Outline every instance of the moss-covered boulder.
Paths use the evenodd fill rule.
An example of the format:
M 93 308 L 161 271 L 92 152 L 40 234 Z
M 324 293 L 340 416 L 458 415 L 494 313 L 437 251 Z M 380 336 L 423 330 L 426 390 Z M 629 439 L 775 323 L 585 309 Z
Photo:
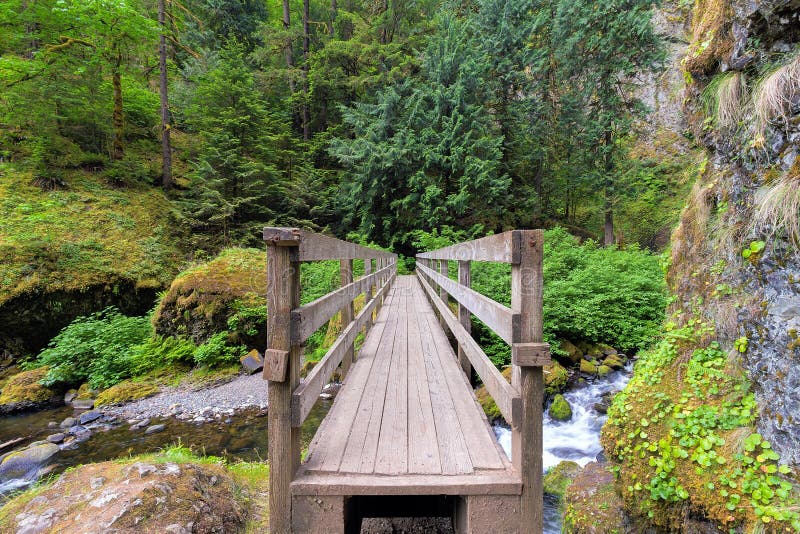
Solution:
M 621 534 L 627 531 L 627 520 L 623 510 L 623 502 L 620 496 L 615 491 L 613 474 L 603 465 L 592 461 L 579 473 L 567 488 L 564 494 L 565 513 L 563 527 L 563 532 L 567 534 Z
M 21 372 L 11 377 L 6 381 L 0 394 L 0 414 L 7 414 L 21 411 L 38 409 L 58 403 L 59 399 L 58 392 L 41 385 L 40 381 L 45 377 L 48 371 L 48 367 L 42 367 L 37 369 Z
M 561 365 L 557 361 L 553 361 L 548 365 L 543 367 L 543 372 L 545 384 L 545 394 L 549 397 L 563 391 L 566 387 L 569 377 L 569 372 Z M 482 386 L 475 391 L 478 400 L 487 416 L 491 420 L 500 419 L 502 416 L 496 404 L 489 394 L 485 387 Z M 501 372 L 507 381 L 511 382 L 512 366 L 508 366 Z
M 612 368 L 604 364 L 597 367 L 597 373 L 599 377 L 604 377 L 611 373 L 612 372 Z
M 574 344 L 567 340 L 561 340 L 559 343 L 560 350 L 567 354 L 566 358 L 573 364 L 577 364 L 583 356 L 583 352 Z
M 266 340 L 266 255 L 264 250 L 233 248 L 224 251 L 211 261 L 200 264 L 181 273 L 174 280 L 158 305 L 153 321 L 157 333 L 164 336 L 180 336 L 189 338 L 199 346 L 216 333 L 228 330 L 234 334 L 233 342 L 264 351 Z
M 46 192 L 33 183 L 33 175 L 0 162 L 0 211 L 3 215 L 0 232 L 0 354 L 4 349 L 16 355 L 40 350 L 65 326 L 77 317 L 90 314 L 112 305 L 129 315 L 142 315 L 152 308 L 158 291 L 166 286 L 178 270 L 183 254 L 179 249 L 180 240 L 168 199 L 159 188 L 137 185 L 121 188 L 109 186 L 100 176 L 90 172 L 70 171 L 65 176 L 66 188 Z
M 544 493 L 555 497 L 561 500 L 567 488 L 581 471 L 580 465 L 572 461 L 563 461 L 558 464 L 547 471 L 543 478 L 543 485 Z
M 580 371 L 582 375 L 596 376 L 598 372 L 597 365 L 594 363 L 583 358 L 580 363 Z
M 624 357 L 618 354 L 607 356 L 602 362 L 602 364 L 612 369 L 617 370 L 624 368 L 626 361 Z
M 551 418 L 556 421 L 567 421 L 571 420 L 573 414 L 572 409 L 569 403 L 563 395 L 556 394 L 548 410 L 548 413 Z
M 130 380 L 125 380 L 99 393 L 94 403 L 95 407 L 120 404 L 148 397 L 154 395 L 160 391 L 159 387 L 154 383 Z
M 117 461 L 86 465 L 65 473 L 54 483 L 25 493 L 8 502 L 0 511 L 0 534 L 23 532 L 51 533 L 70 532 L 236 532 L 243 531 L 247 519 L 246 494 L 223 465 L 209 462 L 177 463 L 155 459 L 121 462 Z

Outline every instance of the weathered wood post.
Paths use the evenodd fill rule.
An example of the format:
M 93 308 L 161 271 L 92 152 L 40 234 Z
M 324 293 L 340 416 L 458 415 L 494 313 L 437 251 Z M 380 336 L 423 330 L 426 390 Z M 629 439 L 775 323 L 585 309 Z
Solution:
M 522 480 L 521 510 L 522 532 L 543 532 L 543 499 L 542 476 L 543 465 L 542 408 L 544 387 L 542 366 L 550 359 L 547 345 L 543 344 L 542 299 L 543 281 L 542 276 L 543 232 L 539 230 L 518 231 L 514 244 L 520 251 L 520 263 L 512 265 L 512 313 L 520 315 L 513 331 L 512 358 L 514 368 L 512 383 L 521 395 L 521 416 L 519 421 L 514 421 L 512 433 L 512 463 L 519 472 Z
M 277 534 L 289 533 L 291 529 L 291 505 L 290 484 L 293 476 L 300 465 L 300 427 L 291 427 L 291 396 L 299 381 L 299 373 L 302 356 L 302 346 L 292 344 L 292 330 L 291 311 L 300 305 L 300 273 L 297 253 L 301 238 L 299 232 L 283 228 L 266 228 L 263 235 L 267 245 L 267 350 L 265 355 L 264 378 L 268 380 L 268 426 L 270 473 L 270 531 Z
M 340 260 L 340 278 L 341 286 L 345 286 L 353 282 L 353 259 Z M 341 311 L 341 327 L 343 331 L 349 323 L 353 321 L 354 315 L 354 308 L 353 301 L 351 298 Z M 354 348 L 351 343 L 347 348 L 341 364 L 341 374 L 343 380 L 346 377 L 352 364 L 354 355 Z
M 374 291 L 374 287 L 371 282 L 367 287 L 365 293 L 365 297 L 364 306 L 366 307 L 373 298 Z M 364 276 L 367 276 L 373 272 L 371 259 L 364 259 Z M 369 332 L 373 325 L 372 315 L 370 316 L 366 323 L 365 330 L 365 334 Z
M 471 287 L 471 262 L 468 260 L 464 261 L 458 260 L 458 283 L 466 287 Z M 458 357 L 460 365 L 468 380 L 472 383 L 472 366 L 460 343 L 458 349 Z M 459 322 L 469 334 L 471 331 L 471 316 L 469 310 L 459 302 L 458 311 L 458 318 Z
M 449 267 L 448 260 L 444 259 L 439 260 L 439 271 L 443 276 L 448 277 L 448 271 Z M 447 307 L 448 303 L 448 294 L 443 287 L 440 286 L 439 292 L 439 296 Z M 447 324 L 445 318 L 442 316 L 439 317 L 441 327 L 447 332 Z

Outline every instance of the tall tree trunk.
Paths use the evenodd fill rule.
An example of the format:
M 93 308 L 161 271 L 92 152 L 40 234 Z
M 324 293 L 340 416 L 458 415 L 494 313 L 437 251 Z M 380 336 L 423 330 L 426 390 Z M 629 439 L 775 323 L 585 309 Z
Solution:
M 331 0 L 330 17 L 328 28 L 329 34 L 331 38 L 335 37 L 334 23 L 338 13 L 338 9 L 337 0 Z
M 113 101 L 113 116 L 112 114 L 113 131 L 112 159 L 121 160 L 124 155 L 124 143 L 123 145 L 124 129 L 123 102 L 121 80 L 121 72 L 122 56 L 118 49 L 117 54 L 112 73 Z
M 309 23 L 310 13 L 309 0 L 303 0 L 303 84 L 304 100 L 302 108 L 302 118 L 303 138 L 307 141 L 310 137 L 309 90 L 308 78 L 309 70 L 309 58 L 310 36 Z
M 289 0 L 283 0 L 283 23 L 284 29 L 287 34 L 285 48 L 285 58 L 287 66 L 291 71 L 294 67 L 294 62 L 290 23 L 291 20 Z M 295 91 L 295 85 L 293 77 L 293 73 L 290 72 L 289 81 L 290 90 L 293 94 Z
M 605 161 L 604 194 L 604 245 L 609 246 L 615 243 L 613 216 L 613 179 L 611 174 L 613 170 L 613 160 L 611 150 L 613 139 L 611 128 L 605 131 L 604 141 L 606 150 L 604 156 Z
M 388 44 L 388 21 L 384 21 L 381 31 L 380 38 L 380 44 Z M 382 0 L 381 11 L 381 15 L 385 16 L 389 8 L 388 4 L 388 0 Z
M 167 60 L 165 0 L 159 0 L 158 9 L 159 24 L 161 29 L 159 44 L 160 91 L 160 103 L 162 134 L 162 186 L 166 191 L 172 187 L 172 180 L 170 130 L 167 77 Z

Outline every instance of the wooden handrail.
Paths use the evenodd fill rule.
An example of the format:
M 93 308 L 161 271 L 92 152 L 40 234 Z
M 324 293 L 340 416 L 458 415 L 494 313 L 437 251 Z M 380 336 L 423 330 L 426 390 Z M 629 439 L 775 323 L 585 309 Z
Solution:
M 464 261 L 479 261 L 518 264 L 520 260 L 520 244 L 523 231 L 515 230 L 461 243 L 440 249 L 421 253 L 416 256 L 419 258 Z
M 451 246 L 417 255 L 417 274 L 429 298 L 439 313 L 442 323 L 447 325 L 458 343 L 459 360 L 465 372 L 472 373 L 466 360 L 471 363 L 508 423 L 512 425 L 512 464 L 519 473 L 523 483 L 521 502 L 522 524 L 529 526 L 531 532 L 541 532 L 543 527 L 542 462 L 542 410 L 544 387 L 542 366 L 550 361 L 549 346 L 542 342 L 542 276 L 543 232 L 539 230 L 516 230 Z M 511 263 L 511 310 L 470 289 L 470 288 L 470 261 Z M 470 317 L 467 312 L 471 312 L 508 343 L 512 349 L 512 379 L 509 385 L 469 334 Z M 447 275 L 446 261 L 459 261 L 459 281 L 452 281 Z M 453 315 L 447 303 L 448 295 L 458 301 L 458 319 Z M 440 295 L 436 294 L 433 284 L 439 285 Z M 434 270 L 434 263 L 438 263 L 441 273 Z
M 294 324 L 292 343 L 301 343 L 308 339 L 316 330 L 329 320 L 346 305 L 351 302 L 359 295 L 375 285 L 377 281 L 383 277 L 388 277 L 394 270 L 394 264 L 373 273 L 365 276 L 292 311 L 292 320 Z
M 452 314 L 445 303 L 441 299 L 437 298 L 434 290 L 422 276 L 417 276 L 431 301 L 437 309 L 455 338 L 476 371 L 481 378 L 487 390 L 497 405 L 501 413 L 508 423 L 511 424 L 520 417 L 520 401 L 519 394 L 497 369 L 485 353 L 467 331 Z
M 514 325 L 519 323 L 519 317 L 514 315 L 510 309 L 475 291 L 458 283 L 439 273 L 419 263 L 418 269 L 427 276 L 443 290 L 483 322 L 508 343 L 512 343 Z
M 389 279 L 381 288 L 375 298 L 366 305 L 349 325 L 343 329 L 341 333 L 325 355 L 300 384 L 292 394 L 292 426 L 301 426 L 308 416 L 324 387 L 345 356 L 347 349 L 351 347 L 362 327 L 366 325 L 368 317 L 372 315 L 379 301 L 377 297 L 387 293 L 396 275 L 392 274 Z
M 294 228 L 266 227 L 263 234 L 267 248 L 267 350 L 265 354 L 264 377 L 269 381 L 268 392 L 269 457 L 271 466 L 270 489 L 271 531 L 288 533 L 291 529 L 291 480 L 300 465 L 300 427 L 332 374 L 341 363 L 343 375 L 351 363 L 355 339 L 363 326 L 369 328 L 374 313 L 396 276 L 397 256 L 388 252 L 372 249 L 319 234 Z M 343 286 L 307 305 L 300 307 L 300 261 L 340 260 L 340 279 Z M 303 355 L 303 342 L 341 309 L 344 329 L 328 352 L 302 383 L 299 376 Z M 352 282 L 352 264 L 354 259 L 365 259 L 365 276 Z M 365 308 L 353 319 L 352 301 L 361 293 L 365 293 Z M 373 260 L 386 266 L 372 273 L 370 268 Z M 373 299 L 373 288 L 381 284 L 381 289 Z

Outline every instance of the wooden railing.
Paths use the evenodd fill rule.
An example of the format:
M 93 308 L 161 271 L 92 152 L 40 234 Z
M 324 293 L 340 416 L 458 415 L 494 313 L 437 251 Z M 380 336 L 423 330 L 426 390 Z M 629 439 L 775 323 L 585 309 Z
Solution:
M 268 380 L 270 485 L 270 519 L 272 532 L 286 532 L 290 531 L 291 509 L 290 483 L 301 462 L 300 428 L 332 374 L 341 365 L 344 377 L 353 361 L 354 342 L 361 329 L 371 327 L 373 314 L 381 304 L 396 275 L 398 258 L 393 254 L 364 247 L 318 234 L 290 228 L 265 228 L 264 237 L 267 247 L 267 348 L 264 365 L 264 377 Z M 300 262 L 340 260 L 340 288 L 308 304 L 300 306 Z M 342 331 L 328 351 L 302 382 L 299 377 L 303 354 L 303 343 L 319 328 L 340 311 L 342 315 Z M 364 260 L 365 275 L 353 282 L 353 263 L 355 259 Z M 363 309 L 354 317 L 353 300 L 362 293 L 366 295 Z
M 532 532 L 542 532 L 543 518 L 542 466 L 542 409 L 544 388 L 542 367 L 550 362 L 549 346 L 542 342 L 542 282 L 543 232 L 539 230 L 516 230 L 417 255 L 417 274 L 433 305 L 437 309 L 442 323 L 448 327 L 458 344 L 459 363 L 469 378 L 473 367 L 512 429 L 512 464 L 520 475 L 523 483 L 522 506 L 522 525 L 530 525 Z M 507 308 L 470 288 L 472 261 L 511 263 L 511 308 Z M 470 334 L 472 314 L 511 346 L 513 371 L 510 385 L 503 377 Z M 450 280 L 448 273 L 448 261 L 458 261 L 458 281 Z M 448 295 L 458 302 L 457 315 L 453 315 L 448 305 Z

